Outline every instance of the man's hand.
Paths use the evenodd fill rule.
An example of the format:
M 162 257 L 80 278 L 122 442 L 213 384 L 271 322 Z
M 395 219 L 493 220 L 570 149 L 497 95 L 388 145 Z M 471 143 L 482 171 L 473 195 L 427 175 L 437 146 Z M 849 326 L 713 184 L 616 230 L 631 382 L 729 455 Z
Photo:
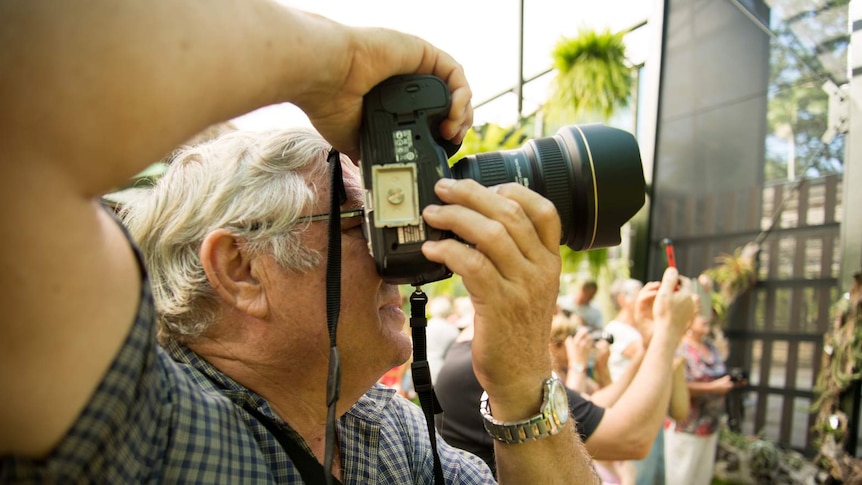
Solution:
M 472 180 L 443 179 L 436 186 L 437 195 L 448 205 L 426 207 L 423 215 L 430 226 L 455 232 L 466 243 L 454 239 L 426 242 L 422 251 L 429 260 L 442 263 L 461 276 L 475 306 L 475 335 L 473 343 L 473 365 L 480 383 L 489 394 L 497 420 L 518 420 L 536 413 L 543 380 L 550 376 L 551 367 L 548 346 L 552 316 L 555 309 L 561 264 L 559 253 L 561 226 L 555 207 L 547 199 L 524 187 L 513 183 L 487 188 Z M 507 413 L 503 402 L 512 404 L 512 416 Z
M 480 384 L 488 393 L 491 412 L 498 421 L 513 422 L 528 419 L 538 414 L 543 397 L 543 380 L 551 376 L 551 360 L 548 346 L 552 317 L 555 311 L 561 265 L 559 250 L 561 227 L 559 217 L 553 204 L 535 192 L 513 183 L 487 188 L 472 180 L 443 179 L 436 184 L 435 192 L 446 205 L 426 207 L 423 215 L 428 225 L 452 231 L 468 244 L 452 239 L 424 243 L 423 252 L 429 260 L 442 263 L 461 276 L 475 306 L 474 335 L 472 347 L 473 367 Z M 499 483 L 598 483 L 588 455 L 570 420 L 559 434 L 522 444 L 494 444 Z
M 448 116 L 440 125 L 441 136 L 457 144 L 462 141 L 468 129 L 472 126 L 473 112 L 471 102 L 472 93 L 465 76 L 462 66 L 449 55 L 420 38 L 393 30 L 378 28 L 355 28 L 333 23 L 325 19 L 316 19 L 325 27 L 337 26 L 332 31 L 331 38 L 340 44 L 335 44 L 331 54 L 343 59 L 338 63 L 327 62 L 327 68 L 316 72 L 320 85 L 308 89 L 296 103 L 305 111 L 312 123 L 325 138 L 355 161 L 359 160 L 359 130 L 363 96 L 379 83 L 395 74 L 432 74 L 446 82 L 451 92 L 451 108 Z

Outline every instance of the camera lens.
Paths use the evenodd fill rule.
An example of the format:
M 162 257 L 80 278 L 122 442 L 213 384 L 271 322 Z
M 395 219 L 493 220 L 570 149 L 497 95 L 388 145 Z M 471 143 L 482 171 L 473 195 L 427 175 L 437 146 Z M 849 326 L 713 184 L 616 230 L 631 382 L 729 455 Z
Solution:
M 455 179 L 470 178 L 485 186 L 489 186 L 510 182 L 517 182 L 544 196 L 556 206 L 562 225 L 562 243 L 577 251 L 620 245 L 620 229 L 645 203 L 645 182 L 637 141 L 630 133 L 600 124 L 563 126 L 554 136 L 528 140 L 521 148 L 471 155 L 456 162 L 451 169 Z
M 607 341 L 611 346 L 614 342 L 614 338 L 613 335 L 607 332 L 600 330 L 594 330 L 590 333 L 595 342 L 596 341 L 603 340 Z

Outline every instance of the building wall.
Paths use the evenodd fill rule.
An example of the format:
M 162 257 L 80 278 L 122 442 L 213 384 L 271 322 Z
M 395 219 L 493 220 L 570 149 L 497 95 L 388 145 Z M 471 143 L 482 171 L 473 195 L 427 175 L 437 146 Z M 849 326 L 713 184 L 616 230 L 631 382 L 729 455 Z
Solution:
M 681 198 L 695 199 L 761 187 L 763 178 L 764 142 L 766 134 L 766 95 L 769 71 L 769 38 L 730 3 L 705 0 L 674 0 L 667 2 L 655 164 L 654 169 L 652 227 L 650 233 L 650 246 L 658 249 L 658 241 L 666 237 L 673 238 L 678 248 L 686 246 L 686 238 L 705 235 L 696 230 L 693 234 L 678 234 L 663 232 L 662 219 L 671 215 L 660 209 L 668 201 L 677 201 Z M 743 222 L 732 229 L 736 231 L 755 231 L 759 229 L 758 217 L 737 217 L 744 214 L 760 213 L 757 200 L 742 207 L 734 207 L 739 213 L 720 215 Z M 647 279 L 659 278 L 665 265 L 660 251 L 652 251 L 647 271 Z M 676 207 L 677 213 L 693 209 L 694 227 L 707 223 L 704 212 L 693 207 Z M 711 261 L 692 261 L 682 271 L 692 274 L 701 272 Z

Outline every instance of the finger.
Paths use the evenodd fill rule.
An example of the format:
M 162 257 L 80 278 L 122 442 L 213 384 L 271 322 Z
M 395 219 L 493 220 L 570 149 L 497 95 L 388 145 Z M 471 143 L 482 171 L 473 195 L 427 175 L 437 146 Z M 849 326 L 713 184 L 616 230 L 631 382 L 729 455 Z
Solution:
M 441 135 L 445 138 L 457 144 L 462 142 L 468 130 L 472 127 L 473 117 L 473 109 L 471 103 L 472 93 L 465 80 L 464 85 L 453 90 L 451 96 L 451 106 L 448 118 L 441 122 L 440 129 Z
M 421 248 L 424 256 L 431 261 L 443 264 L 455 273 L 462 276 L 465 287 L 471 294 L 482 295 L 481 283 L 497 280 L 500 276 L 495 266 L 483 253 L 452 238 L 435 241 L 426 241 Z
M 512 267 L 512 261 L 519 254 L 534 264 L 559 264 L 559 219 L 553 206 L 549 201 L 516 184 L 510 184 L 502 188 L 487 188 L 470 179 L 455 180 L 443 180 L 435 186 L 438 196 L 450 205 L 427 208 L 423 215 L 430 225 L 455 232 L 462 238 L 474 244 L 494 262 L 504 275 L 508 276 L 518 268 Z
M 676 287 L 679 280 L 679 275 L 677 269 L 673 267 L 669 267 L 665 269 L 657 295 L 660 296 L 664 296 L 668 297 L 672 295 Z
M 559 253 L 560 231 L 559 218 L 552 203 L 534 192 L 517 184 L 506 184 L 502 186 L 487 188 L 472 180 L 465 179 L 455 181 L 442 179 L 435 187 L 435 191 L 442 201 L 467 207 L 504 226 L 517 245 L 521 253 L 534 260 L 548 252 Z M 478 233 L 480 228 L 464 227 L 467 232 Z M 478 244 L 476 240 L 459 233 L 462 237 Z
M 467 247 L 462 243 L 456 241 L 461 247 L 455 248 L 459 254 L 468 254 L 470 258 L 478 258 L 480 254 L 489 264 L 494 266 L 499 274 L 507 278 L 524 271 L 531 271 L 527 266 L 528 262 L 524 257 L 516 257 L 522 254 L 505 225 L 497 221 L 490 219 L 475 211 L 460 205 L 429 205 L 423 212 L 423 216 L 428 224 L 438 229 L 452 231 L 464 240 L 473 245 L 475 249 Z M 471 260 L 465 270 L 475 271 L 480 269 L 479 265 L 471 264 L 477 262 Z M 448 261 L 452 261 L 455 253 L 440 255 Z M 460 274 L 453 266 L 448 267 Z M 470 254 L 469 249 L 478 254 Z M 431 254 L 437 257 L 436 251 Z M 429 259 L 436 261 L 429 255 Z
M 660 287 L 661 283 L 657 281 L 649 281 L 643 286 L 642 291 L 644 293 L 653 293 L 657 291 Z
M 552 202 L 536 192 L 516 183 L 509 183 L 491 188 L 498 194 L 517 202 L 529 219 L 534 222 L 535 228 L 543 245 L 552 252 L 558 253 L 561 242 L 561 223 L 558 212 Z
M 641 290 L 638 295 L 638 301 L 640 306 L 644 309 L 649 309 L 652 305 L 656 295 L 660 287 L 660 282 L 654 281 L 650 281 L 645 284 Z
M 692 279 L 686 276 L 682 275 L 678 275 L 677 290 L 685 290 L 685 292 L 691 294 L 696 294 L 693 290 L 693 286 L 694 284 Z

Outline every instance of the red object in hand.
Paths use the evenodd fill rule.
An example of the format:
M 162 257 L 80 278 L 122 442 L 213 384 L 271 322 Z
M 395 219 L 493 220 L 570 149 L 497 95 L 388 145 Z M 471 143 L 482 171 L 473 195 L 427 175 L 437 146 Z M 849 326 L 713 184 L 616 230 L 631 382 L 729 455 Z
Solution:
M 676 268 L 675 256 L 674 247 L 671 239 L 666 238 L 662 240 L 662 244 L 665 248 L 666 255 L 667 259 L 667 266 L 670 267 Z M 678 278 L 674 291 L 678 291 L 681 286 L 681 282 Z
M 673 244 L 669 238 L 662 239 L 662 244 L 664 245 L 666 253 L 668 267 L 676 268 L 675 256 Z

